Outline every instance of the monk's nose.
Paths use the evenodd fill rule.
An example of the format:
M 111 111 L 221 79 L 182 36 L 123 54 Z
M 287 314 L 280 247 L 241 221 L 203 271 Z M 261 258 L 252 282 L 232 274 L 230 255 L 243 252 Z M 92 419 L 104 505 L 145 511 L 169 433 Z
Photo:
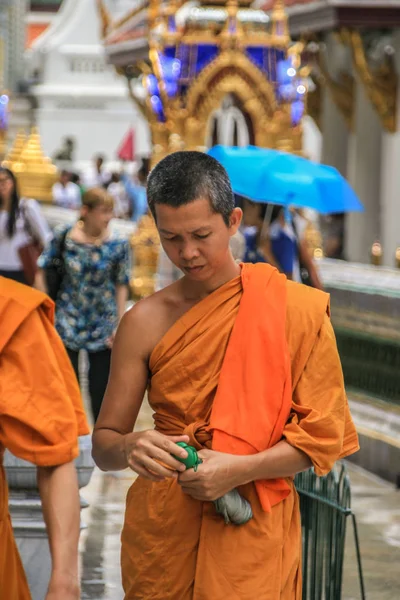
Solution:
M 189 262 L 195 259 L 199 256 L 199 253 L 197 248 L 195 244 L 189 243 L 185 243 L 181 248 L 180 255 L 183 260 L 187 262 Z

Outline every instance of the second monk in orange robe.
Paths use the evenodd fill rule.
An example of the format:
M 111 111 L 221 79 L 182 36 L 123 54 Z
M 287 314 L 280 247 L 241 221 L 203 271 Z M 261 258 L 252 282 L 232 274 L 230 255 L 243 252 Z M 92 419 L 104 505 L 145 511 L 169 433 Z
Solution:
M 14 539 L 10 517 L 8 513 L 8 491 L 2 462 L 5 448 L 9 449 L 13 454 L 38 466 L 38 478 L 44 516 L 49 530 L 49 539 L 52 551 L 53 573 L 50 598 L 79 598 L 78 572 L 79 498 L 75 469 L 71 461 L 79 455 L 78 436 L 89 433 L 77 381 L 62 343 L 54 327 L 54 304 L 47 296 L 26 286 L 0 276 L 0 537 L 0 598 L 6 600 L 30 600 L 31 596 L 23 568 Z

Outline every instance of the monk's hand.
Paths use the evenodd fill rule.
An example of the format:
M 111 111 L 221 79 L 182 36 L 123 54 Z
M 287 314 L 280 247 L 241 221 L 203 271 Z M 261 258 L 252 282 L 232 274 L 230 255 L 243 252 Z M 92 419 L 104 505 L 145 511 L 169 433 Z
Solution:
M 178 480 L 183 492 L 200 501 L 214 501 L 233 489 L 246 482 L 246 457 L 233 455 L 209 450 L 202 450 L 197 453 L 203 462 L 198 466 L 197 471 L 191 469 L 179 474 Z
M 180 472 L 184 471 L 186 467 L 182 463 L 175 459 L 173 455 L 187 458 L 187 451 L 177 445 L 177 442 L 189 442 L 189 437 L 185 435 L 177 436 L 167 436 L 154 430 L 146 430 L 148 431 L 136 432 L 125 436 L 125 453 L 129 467 L 139 475 L 152 481 L 162 481 L 166 478 L 171 477 L 177 477 Z

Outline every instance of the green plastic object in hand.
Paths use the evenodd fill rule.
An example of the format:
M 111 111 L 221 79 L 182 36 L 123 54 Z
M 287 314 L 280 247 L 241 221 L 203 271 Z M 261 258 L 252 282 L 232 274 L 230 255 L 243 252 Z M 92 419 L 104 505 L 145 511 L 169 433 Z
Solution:
M 198 465 L 202 464 L 202 461 L 194 447 L 190 446 L 184 442 L 179 442 L 176 444 L 188 452 L 188 456 L 185 458 L 173 455 L 177 460 L 185 465 L 187 469 L 193 468 L 197 472 Z

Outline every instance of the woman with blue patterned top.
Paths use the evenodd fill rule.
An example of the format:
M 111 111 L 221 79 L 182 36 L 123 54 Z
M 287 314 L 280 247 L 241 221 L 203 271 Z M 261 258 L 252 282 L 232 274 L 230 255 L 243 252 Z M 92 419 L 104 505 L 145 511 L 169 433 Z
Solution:
M 130 269 L 129 246 L 126 240 L 111 237 L 108 226 L 113 216 L 113 199 L 103 188 L 92 188 L 83 195 L 80 219 L 72 228 L 63 228 L 56 230 L 55 237 L 38 260 L 39 271 L 36 281 L 36 287 L 46 292 L 45 269 L 59 254 L 62 247 L 65 270 L 56 302 L 56 327 L 63 341 L 77 375 L 79 354 L 81 350 L 87 350 L 89 358 L 89 391 L 93 416 L 96 421 L 107 384 L 110 366 L 111 350 L 117 325 L 125 310 L 127 298 Z

